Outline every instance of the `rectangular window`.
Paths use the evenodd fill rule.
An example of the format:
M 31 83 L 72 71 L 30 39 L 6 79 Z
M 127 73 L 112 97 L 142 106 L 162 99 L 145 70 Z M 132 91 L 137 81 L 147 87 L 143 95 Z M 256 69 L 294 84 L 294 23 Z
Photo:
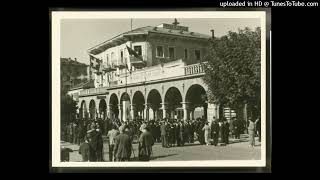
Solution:
M 110 64 L 109 61 L 109 54 L 107 54 L 107 64 L 109 65 Z
M 134 46 L 134 51 L 140 56 L 142 56 L 142 47 L 140 46 Z
M 200 56 L 201 58 L 200 54 L 200 50 L 195 50 L 195 56 L 196 60 L 200 60 Z
M 175 52 L 173 47 L 169 47 L 169 57 L 170 59 L 174 59 L 175 57 Z
M 114 62 L 114 57 L 115 59 L 114 55 L 114 52 L 112 52 L 111 55 L 111 61 Z
M 123 52 L 122 50 L 120 54 L 121 60 L 122 63 L 123 61 Z
M 188 59 L 188 50 L 186 48 L 184 51 L 184 58 L 187 59 Z
M 156 49 L 156 53 L 157 57 L 164 57 L 164 55 L 163 46 L 157 46 Z

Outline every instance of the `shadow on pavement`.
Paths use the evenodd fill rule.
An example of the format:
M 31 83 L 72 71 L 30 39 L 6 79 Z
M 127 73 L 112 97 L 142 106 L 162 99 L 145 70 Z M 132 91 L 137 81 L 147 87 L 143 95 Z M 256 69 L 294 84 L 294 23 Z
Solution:
M 155 160 L 156 159 L 168 157 L 176 155 L 179 155 L 177 154 L 167 154 L 169 155 L 156 156 L 152 156 L 151 155 L 150 160 Z M 135 158 L 130 158 L 130 161 L 139 161 L 138 157 L 133 157 Z
M 150 159 L 150 160 L 154 160 L 155 159 L 167 157 L 177 155 L 179 154 L 167 154 L 169 155 L 157 156 L 152 156 Z

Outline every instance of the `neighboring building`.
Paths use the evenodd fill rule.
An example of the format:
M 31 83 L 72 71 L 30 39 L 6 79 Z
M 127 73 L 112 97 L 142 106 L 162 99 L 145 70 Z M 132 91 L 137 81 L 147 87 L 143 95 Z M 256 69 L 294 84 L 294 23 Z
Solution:
M 203 66 L 206 64 L 202 60 L 208 52 L 209 40 L 212 36 L 189 31 L 188 27 L 178 25 L 177 20 L 172 24 L 162 24 L 156 27 L 148 26 L 135 29 L 121 34 L 98 45 L 88 50 L 93 69 L 92 69 L 95 88 L 93 88 L 79 91 L 79 98 L 80 116 L 98 117 L 107 116 L 112 118 L 116 117 L 123 120 L 133 119 L 139 117 L 144 117 L 145 119 L 172 118 L 194 119 L 194 111 L 197 107 L 197 116 L 201 116 L 198 112 L 202 108 L 202 116 L 206 117 L 210 122 L 214 116 L 218 117 L 218 106 L 208 103 L 205 98 L 208 88 L 202 79 L 204 72 Z
M 88 84 L 89 82 L 89 66 L 83 63 L 78 62 L 76 58 L 73 60 L 70 58 L 60 58 L 61 62 L 61 87 L 62 91 L 67 92 L 68 92 L 68 94 L 72 96 L 77 93 L 74 92 L 75 89 L 79 89 L 80 86 L 82 90 L 82 86 Z M 95 86 L 93 86 L 88 87 L 91 88 Z

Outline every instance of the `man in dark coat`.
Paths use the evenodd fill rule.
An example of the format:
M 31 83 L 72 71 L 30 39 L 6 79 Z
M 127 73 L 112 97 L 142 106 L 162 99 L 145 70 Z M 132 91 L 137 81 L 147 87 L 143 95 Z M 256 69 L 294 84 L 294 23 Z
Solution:
M 220 131 L 221 143 L 224 144 L 225 144 L 225 128 L 223 120 L 220 122 L 219 121 Z
M 147 127 L 146 126 L 142 126 L 142 133 L 139 139 L 139 160 L 142 161 L 149 161 L 152 151 L 152 147 L 154 144 L 154 139 L 150 132 L 149 132 Z
M 128 161 L 130 157 L 129 154 L 131 153 L 131 149 L 130 138 L 126 133 L 124 133 L 125 128 L 124 126 L 120 126 L 119 130 L 120 132 L 120 134 L 115 137 L 114 153 L 113 153 L 115 157 L 114 157 L 116 161 Z
M 194 136 L 195 128 L 195 124 L 194 119 L 191 123 L 190 128 L 190 143 L 194 143 Z
M 96 134 L 97 142 L 97 149 L 96 153 L 97 161 L 102 162 L 100 161 L 104 161 L 103 158 L 103 144 L 102 131 L 100 127 L 99 123 L 97 123 L 96 128 L 97 136 Z
M 184 146 L 184 142 L 185 138 L 184 139 L 185 134 L 184 133 L 185 129 L 183 121 L 181 121 L 179 125 L 179 130 L 180 134 L 179 132 L 180 144 L 182 146 Z
M 229 144 L 229 134 L 230 130 L 229 129 L 229 125 L 228 121 L 225 120 L 224 123 L 224 127 L 225 133 L 224 138 L 225 138 L 224 142 L 227 144 Z
M 73 150 L 69 148 L 62 147 L 61 150 L 61 162 L 69 162 L 70 158 L 70 152 L 73 152 Z
M 240 125 L 239 120 L 235 119 L 234 118 L 233 125 L 235 137 L 235 139 L 240 139 Z
M 180 129 L 180 124 L 176 123 L 175 123 L 175 134 L 177 146 L 180 146 L 181 144 Z
M 95 131 L 95 126 L 93 123 L 91 126 L 91 130 L 90 130 L 87 132 L 89 139 L 90 152 L 89 161 L 93 162 L 97 161 L 97 157 L 98 141 L 98 137 L 97 137 L 98 135 L 96 129 Z
M 90 147 L 86 136 L 84 139 L 84 142 L 82 142 L 79 148 L 79 155 L 80 153 L 82 157 L 82 161 L 85 162 L 89 161 L 90 153 Z
M 184 127 L 184 142 L 190 143 L 190 123 L 188 122 L 187 121 Z
M 212 128 L 211 126 L 213 141 L 213 145 L 216 146 L 217 146 L 219 137 L 219 129 L 220 131 L 219 122 L 218 124 L 217 120 L 214 120 L 212 123 Z
M 174 146 L 175 140 L 175 127 L 173 123 L 170 123 L 169 138 L 169 145 L 170 147 Z

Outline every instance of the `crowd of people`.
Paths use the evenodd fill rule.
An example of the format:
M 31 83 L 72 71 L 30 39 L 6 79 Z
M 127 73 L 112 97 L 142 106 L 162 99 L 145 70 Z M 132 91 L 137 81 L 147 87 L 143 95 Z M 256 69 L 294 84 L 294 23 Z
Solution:
M 132 146 L 133 143 L 138 143 L 138 159 L 141 161 L 148 161 L 152 153 L 152 147 L 155 142 L 161 143 L 163 148 L 168 148 L 177 146 L 183 146 L 187 143 L 192 145 L 196 141 L 204 145 L 212 145 L 217 146 L 218 144 L 225 145 L 229 144 L 229 138 L 232 137 L 236 139 L 240 139 L 240 134 L 244 133 L 247 125 L 242 121 L 235 118 L 228 120 L 226 118 L 214 119 L 211 124 L 205 118 L 198 118 L 194 120 L 189 120 L 185 121 L 177 119 L 162 119 L 146 121 L 142 119 L 128 120 L 124 122 L 117 119 L 104 119 L 98 118 L 96 119 L 79 119 L 67 125 L 64 131 L 64 139 L 69 142 L 80 145 L 79 152 L 82 156 L 83 161 L 106 161 L 103 158 L 104 141 L 103 137 L 107 138 L 109 149 L 109 161 L 129 161 L 133 153 L 135 156 Z M 252 137 L 254 138 L 257 130 L 255 125 L 260 121 L 251 121 L 248 126 L 248 130 L 250 138 L 250 145 L 254 147 L 254 139 L 252 142 Z

